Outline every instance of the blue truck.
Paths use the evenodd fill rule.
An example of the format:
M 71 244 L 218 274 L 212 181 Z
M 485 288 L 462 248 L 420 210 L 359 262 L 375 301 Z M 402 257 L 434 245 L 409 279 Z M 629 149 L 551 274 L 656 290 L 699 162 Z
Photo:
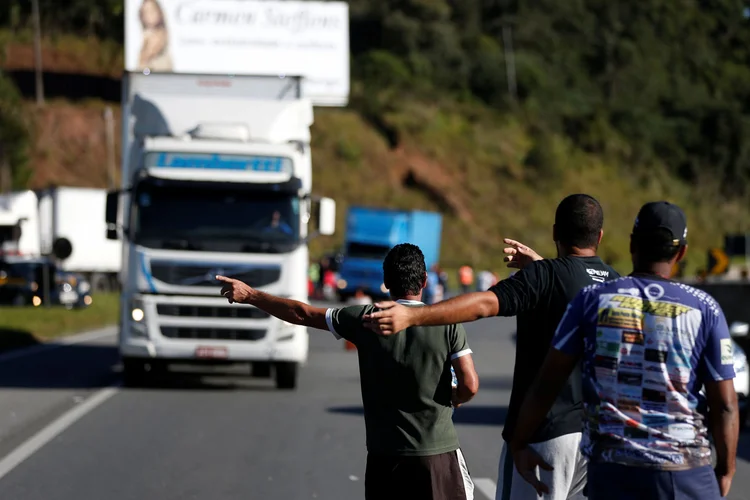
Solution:
M 388 291 L 383 282 L 382 262 L 388 251 L 394 246 L 401 243 L 411 243 L 420 247 L 425 257 L 427 270 L 439 262 L 442 224 L 442 216 L 438 213 L 419 211 L 407 211 L 362 207 L 350 207 L 348 212 L 344 245 L 344 256 L 339 270 L 338 295 L 343 302 L 360 290 L 374 298 L 388 297 Z

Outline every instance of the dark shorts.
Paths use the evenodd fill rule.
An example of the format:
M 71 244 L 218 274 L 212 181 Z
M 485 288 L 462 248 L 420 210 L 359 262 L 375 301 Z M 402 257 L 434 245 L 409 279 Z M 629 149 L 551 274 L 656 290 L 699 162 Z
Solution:
M 720 492 L 717 480 L 711 465 L 683 471 L 663 471 L 612 464 L 590 463 L 588 467 L 588 477 L 587 494 L 589 500 L 638 500 L 642 499 L 665 500 L 721 500 Z
M 365 500 L 473 500 L 473 485 L 462 453 L 458 450 L 442 454 L 420 457 L 387 456 L 368 454 L 365 478 Z

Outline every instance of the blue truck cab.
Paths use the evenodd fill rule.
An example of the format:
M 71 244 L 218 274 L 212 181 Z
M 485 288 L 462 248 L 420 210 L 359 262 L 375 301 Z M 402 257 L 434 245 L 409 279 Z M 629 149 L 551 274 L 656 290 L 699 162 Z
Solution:
M 343 259 L 339 270 L 338 293 L 341 300 L 346 300 L 360 289 L 373 298 L 388 297 L 388 291 L 383 282 L 382 262 L 389 250 L 394 246 L 401 243 L 409 243 L 419 246 L 425 257 L 427 270 L 439 262 L 442 224 L 442 216 L 438 213 L 419 211 L 406 211 L 361 207 L 350 207 L 347 217 Z

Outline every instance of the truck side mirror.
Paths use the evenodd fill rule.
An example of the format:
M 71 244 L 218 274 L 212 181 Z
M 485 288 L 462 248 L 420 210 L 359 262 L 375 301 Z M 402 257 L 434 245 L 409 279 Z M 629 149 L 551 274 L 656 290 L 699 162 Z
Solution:
M 107 193 L 106 203 L 106 207 L 105 220 L 108 225 L 116 225 L 119 206 L 120 191 L 111 191 Z
M 320 235 L 329 236 L 335 234 L 336 216 L 336 201 L 330 198 L 320 198 L 319 202 L 318 223 L 318 231 Z
M 105 215 L 105 219 L 107 226 L 106 238 L 109 240 L 118 240 L 119 236 L 117 226 L 117 219 L 119 208 L 119 201 L 121 193 L 120 191 L 111 191 L 107 193 Z
M 735 338 L 740 337 L 747 337 L 750 330 L 750 324 L 743 322 L 733 322 L 730 326 L 730 336 Z

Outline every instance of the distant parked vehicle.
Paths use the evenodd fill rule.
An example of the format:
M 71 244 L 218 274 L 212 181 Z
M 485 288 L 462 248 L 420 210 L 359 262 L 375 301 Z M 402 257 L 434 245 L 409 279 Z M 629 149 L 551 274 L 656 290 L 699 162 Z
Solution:
M 78 274 L 61 271 L 53 260 L 46 258 L 34 258 L 5 256 L 0 261 L 0 304 L 20 306 L 41 306 L 44 302 L 46 294 L 51 305 L 60 305 L 70 309 L 88 307 L 92 302 L 90 283 L 83 276 Z M 49 292 L 45 294 L 44 283 L 48 282 Z

